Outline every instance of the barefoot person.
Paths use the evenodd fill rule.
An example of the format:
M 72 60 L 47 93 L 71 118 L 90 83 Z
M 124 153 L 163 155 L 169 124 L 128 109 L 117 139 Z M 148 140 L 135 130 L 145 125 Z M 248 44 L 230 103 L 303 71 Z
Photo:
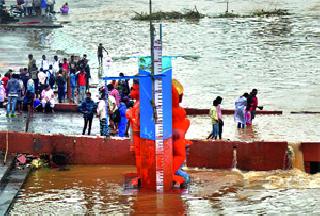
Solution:
M 98 57 L 99 66 L 102 66 L 103 60 L 103 52 L 104 50 L 107 54 L 108 56 L 108 52 L 103 46 L 101 42 L 98 47 L 97 55 Z

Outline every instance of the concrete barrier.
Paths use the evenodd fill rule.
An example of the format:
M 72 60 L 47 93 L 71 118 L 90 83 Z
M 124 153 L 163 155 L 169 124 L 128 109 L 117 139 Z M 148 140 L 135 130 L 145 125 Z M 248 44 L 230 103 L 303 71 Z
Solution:
M 56 104 L 54 109 L 57 111 L 66 112 L 77 112 L 77 106 L 76 104 L 62 103 L 58 103 L 60 104 Z M 187 115 L 208 115 L 209 113 L 209 109 L 205 109 L 189 108 L 185 108 Z M 257 114 L 276 114 L 280 115 L 284 112 L 280 111 L 275 111 L 261 110 L 257 110 Z M 234 114 L 234 110 L 230 109 L 223 109 L 222 112 L 222 114 L 227 115 L 232 115 Z
M 24 133 L 9 131 L 8 136 L 9 146 L 8 153 L 25 153 L 37 155 L 44 154 L 64 154 L 68 156 L 70 164 L 104 164 L 127 165 L 135 165 L 135 160 L 134 155 L 129 149 L 131 139 L 106 139 L 102 137 L 51 135 L 45 135 L 28 133 Z M 233 153 L 235 147 L 237 153 L 237 168 L 241 170 L 269 170 L 282 169 L 284 161 L 285 153 L 288 147 L 288 142 L 245 142 L 223 141 L 192 140 L 193 144 L 189 148 L 189 152 L 187 158 L 187 163 L 188 167 L 194 167 L 218 169 L 232 169 Z M 5 152 L 7 131 L 0 131 L 0 150 Z
M 62 153 L 68 156 L 71 164 L 106 164 L 129 165 L 135 165 L 134 154 L 129 151 L 130 140 L 128 139 L 121 140 L 111 139 L 106 139 L 102 137 L 73 136 L 57 135 L 46 135 L 27 133 L 23 133 L 8 131 L 8 138 L 9 144 L 8 153 L 23 153 L 36 155 Z M 5 151 L 6 145 L 6 141 L 7 131 L 0 131 L 0 150 Z
M 303 154 L 305 169 L 306 172 L 312 174 L 320 172 L 320 142 L 302 142 L 300 151 L 301 150 Z
M 233 151 L 236 150 L 237 160 L 237 168 L 241 170 L 248 170 L 265 171 L 269 170 L 282 169 L 285 155 L 288 146 L 288 142 L 244 142 L 222 141 L 193 140 L 193 143 L 190 147 L 187 163 L 191 167 L 207 168 L 218 169 L 231 169 L 233 164 Z
M 205 109 L 189 108 L 185 108 L 187 115 L 208 115 L 209 113 L 209 109 Z M 256 114 L 268 114 L 266 115 L 275 114 L 279 115 L 283 114 L 283 111 L 276 111 L 278 110 L 273 111 L 263 110 L 258 110 L 257 109 Z M 222 112 L 222 114 L 227 115 L 232 115 L 234 114 L 234 110 L 232 109 L 223 109 Z

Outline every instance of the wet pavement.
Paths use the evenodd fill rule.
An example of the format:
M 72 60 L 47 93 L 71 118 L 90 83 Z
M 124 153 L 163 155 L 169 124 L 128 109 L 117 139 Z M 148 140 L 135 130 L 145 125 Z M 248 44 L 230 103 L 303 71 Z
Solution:
M 49 113 L 35 112 L 33 118 L 30 118 L 29 127 L 28 131 L 33 133 L 50 134 L 80 135 L 82 134 L 83 124 L 84 126 L 84 121 L 81 113 Z M 0 130 L 8 130 L 24 132 L 26 125 L 27 114 L 28 113 L 24 112 L 16 117 L 18 118 L 6 118 L 4 109 L 0 109 Z M 99 123 L 99 119 L 95 117 L 92 123 L 91 135 L 100 135 Z
M 223 128 L 223 140 L 242 141 L 286 141 L 291 142 L 314 141 L 319 141 L 318 131 L 320 130 L 319 118 L 320 114 L 293 114 L 285 113 L 282 115 L 257 115 L 253 122 L 252 127 L 248 127 L 245 129 L 237 129 L 232 115 L 224 115 L 223 118 L 225 124 Z M 60 112 L 52 113 L 35 112 L 33 118 L 30 118 L 29 128 L 29 132 L 35 133 L 50 134 L 81 135 L 84 123 L 81 113 L 64 113 Z M 186 136 L 189 139 L 205 139 L 211 131 L 211 121 L 209 117 L 204 115 L 189 117 L 191 124 Z M 16 118 L 6 118 L 4 109 L 0 109 L 0 130 L 25 131 L 27 114 L 28 113 L 24 112 Z M 91 135 L 99 135 L 100 131 L 99 119 L 94 117 L 92 125 Z

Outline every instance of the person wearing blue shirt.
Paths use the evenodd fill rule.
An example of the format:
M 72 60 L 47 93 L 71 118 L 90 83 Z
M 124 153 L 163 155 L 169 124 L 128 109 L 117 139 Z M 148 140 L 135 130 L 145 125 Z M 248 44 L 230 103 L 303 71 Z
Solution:
M 75 103 L 76 103 L 75 92 L 75 91 L 77 87 L 77 81 L 75 72 L 71 72 L 70 75 L 70 82 L 71 92 L 72 102 Z
M 93 116 L 94 109 L 96 109 L 96 105 L 95 104 L 92 100 L 91 97 L 91 93 L 87 91 L 85 100 L 84 100 L 79 108 L 79 110 L 82 114 L 83 113 L 84 122 L 84 126 L 82 135 L 85 135 L 85 133 L 88 125 L 88 135 L 90 135 L 91 129 L 92 124 Z

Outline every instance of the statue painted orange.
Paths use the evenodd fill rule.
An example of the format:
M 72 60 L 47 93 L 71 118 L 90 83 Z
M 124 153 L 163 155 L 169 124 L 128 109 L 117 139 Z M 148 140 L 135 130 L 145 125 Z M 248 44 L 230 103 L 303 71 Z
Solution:
M 186 147 L 189 142 L 185 139 L 185 135 L 190 125 L 190 121 L 186 117 L 186 112 L 184 108 L 180 107 L 180 103 L 182 100 L 183 92 L 182 86 L 177 85 L 173 81 L 172 90 L 172 139 L 173 147 L 172 145 L 173 153 L 173 181 L 180 185 L 185 182 L 185 178 L 179 175 L 176 175 L 176 172 L 180 169 L 186 158 Z M 140 116 L 139 85 L 134 83 L 130 94 L 131 98 L 135 99 L 136 101 L 133 107 L 126 112 L 126 118 L 129 119 L 133 134 L 133 148 L 135 153 L 138 178 L 141 176 L 141 165 L 140 142 Z
M 190 121 L 186 118 L 186 112 L 184 108 L 180 107 L 180 105 L 179 105 L 182 100 L 183 93 L 179 93 L 180 88 L 175 86 L 173 81 L 172 90 L 172 130 L 173 152 L 173 172 L 174 174 L 173 179 L 176 183 L 181 184 L 183 184 L 185 180 L 184 178 L 178 175 L 176 175 L 176 173 L 180 168 L 184 162 L 186 158 L 186 147 L 188 143 L 188 142 L 185 138 L 186 133 L 190 125 Z
M 134 151 L 135 153 L 136 164 L 138 179 L 140 175 L 141 165 L 140 145 L 140 113 L 139 88 L 139 84 L 134 84 L 130 93 L 131 98 L 132 98 L 136 100 L 133 107 L 126 112 L 126 117 L 129 121 L 132 129 L 133 137 L 133 146 L 130 146 L 130 151 Z

